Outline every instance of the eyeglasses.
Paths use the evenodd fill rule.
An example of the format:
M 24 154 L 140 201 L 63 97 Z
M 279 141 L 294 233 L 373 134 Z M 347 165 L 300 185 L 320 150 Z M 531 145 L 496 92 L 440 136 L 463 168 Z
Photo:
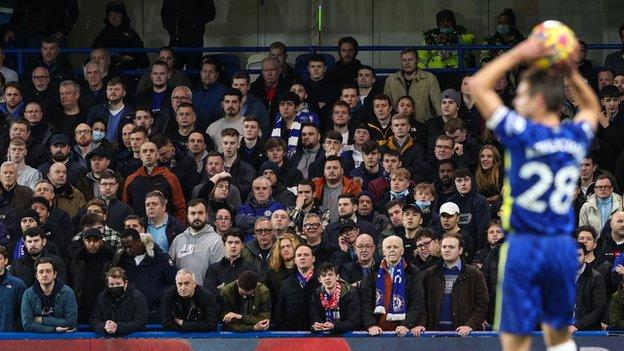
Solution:
M 255 229 L 254 232 L 257 235 L 265 235 L 263 236 L 271 235 L 273 231 L 273 229 Z
M 363 250 L 361 249 L 372 250 L 374 247 L 374 245 L 367 244 L 365 245 L 356 245 L 355 247 L 358 249 Z
M 303 227 L 305 229 L 316 229 L 320 227 L 322 225 L 319 223 L 306 223 L 308 224 L 304 224 Z
M 216 219 L 218 221 L 231 221 L 231 217 L 217 216 Z
M 599 186 L 595 186 L 594 188 L 600 190 L 608 190 L 612 188 L 612 186 L 610 185 L 603 185 Z
M 433 240 L 428 240 L 430 241 L 422 242 L 421 243 L 416 245 L 416 247 L 420 249 L 423 248 L 428 247 L 432 241 Z
M 92 133 L 91 130 L 77 130 L 76 129 L 75 134 L 84 135 L 90 134 Z

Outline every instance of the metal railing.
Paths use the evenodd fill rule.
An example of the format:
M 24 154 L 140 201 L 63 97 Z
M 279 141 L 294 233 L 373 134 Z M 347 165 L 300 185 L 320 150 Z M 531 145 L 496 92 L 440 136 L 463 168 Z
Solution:
M 502 50 L 509 49 L 511 46 L 493 45 L 444 45 L 388 46 L 380 45 L 382 46 L 359 46 L 358 50 L 361 52 L 367 52 L 400 51 L 406 48 L 413 48 L 417 50 L 441 50 L 454 51 L 458 52 L 458 68 L 427 69 L 428 70 L 441 73 L 450 72 L 466 72 L 475 71 L 476 68 L 465 66 L 465 56 L 473 51 L 486 50 Z M 270 47 L 262 46 L 239 47 L 229 46 L 223 47 L 206 47 L 184 48 L 173 48 L 176 53 L 189 52 L 214 53 L 246 53 L 250 52 L 259 53 L 268 53 Z M 4 50 L 6 55 L 14 55 L 16 58 L 16 71 L 20 76 L 26 72 L 27 66 L 27 58 L 29 54 L 35 54 L 41 51 L 36 48 L 23 49 L 21 48 L 10 48 Z M 288 52 L 299 52 L 306 53 L 329 52 L 335 53 L 339 48 L 335 46 L 293 46 L 288 48 Z M 110 48 L 107 50 L 111 53 L 123 52 L 130 53 L 157 53 L 160 48 Z M 622 49 L 623 44 L 588 44 L 588 50 L 617 50 Z M 92 48 L 64 48 L 60 50 L 64 54 L 89 54 Z M 141 75 L 146 70 L 130 70 L 123 73 L 130 75 Z M 375 69 L 379 73 L 390 73 L 395 72 L 398 68 L 393 69 Z M 245 69 L 244 64 L 240 69 Z

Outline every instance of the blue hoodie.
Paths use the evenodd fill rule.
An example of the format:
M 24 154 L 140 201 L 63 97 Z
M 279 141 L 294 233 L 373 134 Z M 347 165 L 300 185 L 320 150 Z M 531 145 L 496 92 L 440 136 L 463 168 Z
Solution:
M 0 332 L 13 332 L 21 329 L 20 308 L 23 294 L 26 289 L 25 285 L 21 279 L 12 276 L 6 269 L 4 275 L 0 279 L 0 301 L 3 301 L 0 305 Z

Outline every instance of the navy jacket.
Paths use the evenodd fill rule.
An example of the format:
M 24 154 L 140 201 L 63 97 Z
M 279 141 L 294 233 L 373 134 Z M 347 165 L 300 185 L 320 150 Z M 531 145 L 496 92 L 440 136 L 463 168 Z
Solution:
M 11 332 L 21 330 L 20 305 L 21 307 L 22 296 L 26 288 L 22 280 L 13 276 L 7 271 L 5 270 L 4 276 L 0 283 L 0 301 L 3 301 L 0 305 L 0 332 Z

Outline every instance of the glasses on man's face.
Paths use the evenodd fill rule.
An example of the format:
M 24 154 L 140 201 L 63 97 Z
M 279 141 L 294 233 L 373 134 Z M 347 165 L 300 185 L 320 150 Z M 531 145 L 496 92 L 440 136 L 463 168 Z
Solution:
M 368 250 L 372 250 L 374 247 L 375 246 L 370 244 L 367 244 L 363 245 L 355 245 L 356 249 L 362 250 L 364 249 Z
M 181 101 L 188 100 L 191 98 L 187 96 L 172 96 L 172 99 L 174 100 Z
M 421 242 L 420 244 L 417 244 L 417 248 L 422 249 L 420 248 L 425 248 L 429 246 L 432 240 L 428 240 L 430 241 Z
M 603 185 L 599 186 L 595 186 L 595 189 L 600 190 L 608 190 L 612 188 L 612 186 L 610 185 Z
M 218 221 L 231 221 L 231 218 L 229 217 L 221 216 L 217 216 L 216 219 Z
M 273 230 L 274 229 L 255 229 L 254 232 L 256 235 L 263 236 L 267 236 L 272 234 Z
M 303 225 L 304 230 L 305 229 L 317 229 L 322 225 L 319 223 L 307 223 Z
M 91 134 L 91 130 L 77 130 L 76 129 L 75 134 L 82 135 L 86 135 Z
M 435 145 L 435 148 L 440 149 L 449 150 L 453 149 L 453 147 L 445 145 Z

